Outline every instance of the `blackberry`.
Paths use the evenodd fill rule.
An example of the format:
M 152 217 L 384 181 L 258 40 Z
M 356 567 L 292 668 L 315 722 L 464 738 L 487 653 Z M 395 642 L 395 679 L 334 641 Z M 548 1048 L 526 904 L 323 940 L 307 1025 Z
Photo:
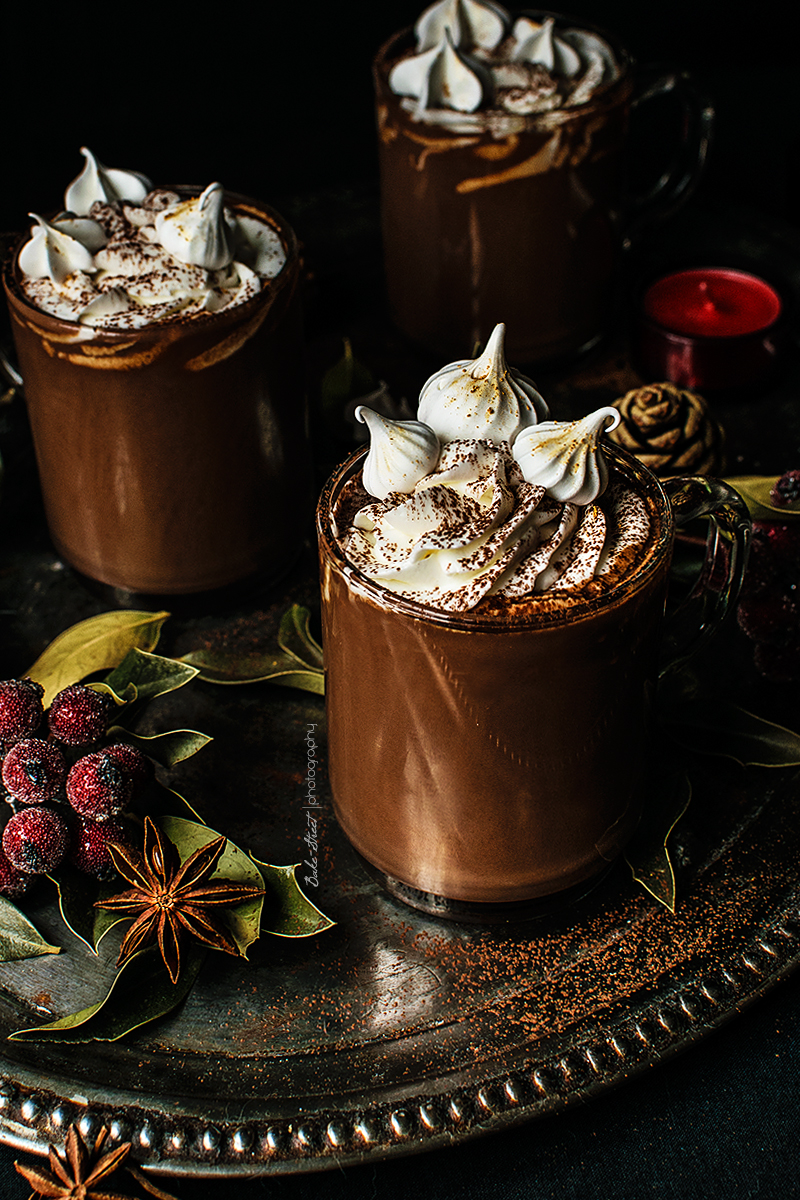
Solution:
M 39 683 L 26 679 L 0 681 L 0 743 L 10 745 L 35 733 L 42 721 L 44 714 L 42 699 L 44 690 Z
M 11 865 L 23 873 L 34 874 L 48 873 L 58 867 L 66 855 L 69 845 L 69 835 L 66 823 L 62 817 L 52 809 L 36 806 L 31 806 L 13 815 L 7 823 L 2 836 L 2 847 Z
M 777 507 L 790 507 L 800 503 L 800 470 L 795 470 L 786 471 L 776 482 L 771 489 L 770 496 L 771 503 Z
M 134 789 L 133 780 L 126 769 L 107 748 L 82 757 L 71 768 L 66 780 L 66 793 L 70 806 L 81 816 L 97 821 L 103 821 L 124 811 L 132 799 Z
M 133 785 L 133 798 L 137 797 L 144 791 L 151 781 L 154 775 L 153 763 L 148 757 L 135 747 L 128 743 L 121 742 L 111 744 L 105 748 L 107 754 L 111 755 L 131 780 Z
M 106 732 L 111 714 L 112 702 L 108 696 L 84 685 L 76 684 L 63 689 L 54 699 L 48 713 L 49 728 L 53 735 L 65 745 L 77 747 L 87 746 L 99 740 Z
M 110 880 L 116 877 L 116 872 L 108 851 L 109 842 L 131 846 L 132 840 L 128 829 L 123 821 L 113 818 L 100 822 L 76 816 L 73 826 L 69 860 L 77 869 L 102 881 Z
M 27 804 L 41 803 L 54 799 L 62 787 L 66 776 L 66 762 L 60 749 L 53 743 L 37 738 L 27 738 L 18 742 L 7 752 L 2 768 L 2 780 L 10 796 L 16 801 Z

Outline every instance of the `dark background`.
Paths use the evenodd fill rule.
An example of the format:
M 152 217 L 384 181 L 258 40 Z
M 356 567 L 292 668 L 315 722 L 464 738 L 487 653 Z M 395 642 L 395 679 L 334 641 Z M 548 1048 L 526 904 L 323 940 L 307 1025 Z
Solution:
M 272 202 L 327 187 L 358 186 L 376 178 L 370 63 L 373 50 L 394 31 L 413 22 L 423 6 L 412 0 L 283 2 L 215 6 L 210 12 L 193 5 L 127 5 L 124 17 L 103 8 L 43 8 L 21 4 L 4 23 L 4 182 L 0 230 L 19 228 L 29 210 L 48 211 L 61 205 L 64 188 L 83 166 L 78 147 L 85 143 L 108 165 L 138 169 L 160 184 L 223 182 L 227 188 Z M 697 0 L 575 0 L 566 11 L 614 32 L 640 62 L 668 62 L 689 69 L 717 106 L 717 139 L 702 194 L 748 202 L 793 221 L 800 220 L 797 192 L 800 137 L 796 39 L 783 22 L 784 6 L 773 0 L 748 7 Z
M 109 16 L 108 8 L 20 6 L 4 23 L 4 184 L 0 192 L 0 232 L 21 229 L 28 211 L 48 212 L 60 207 L 65 186 L 81 170 L 80 145 L 87 144 L 107 165 L 139 169 L 157 183 L 221 181 L 232 190 L 257 196 L 285 212 L 306 245 L 309 269 L 325 272 L 315 259 L 329 204 L 332 222 L 352 213 L 377 227 L 377 187 L 370 70 L 371 53 L 390 33 L 414 20 L 422 6 L 402 0 L 367 3 L 309 1 L 214 7 L 135 5 Z M 681 1058 L 582 1109 L 458 1149 L 371 1167 L 278 1181 L 163 1183 L 186 1200 L 249 1200 L 268 1195 L 285 1200 L 388 1200 L 425 1195 L 429 1200 L 550 1200 L 633 1200 L 653 1196 L 671 1200 L 800 1196 L 800 1072 L 798 980 L 794 978 Z M 800 115 L 796 38 L 783 24 L 787 9 L 773 0 L 745 9 L 694 0 L 589 0 L 568 6 L 571 14 L 614 31 L 640 62 L 673 63 L 689 70 L 717 108 L 717 131 L 706 174 L 692 204 L 713 212 L 743 205 L 776 222 L 800 226 Z M 11 1171 L 12 1153 L 0 1152 L 0 1199 L 22 1200 L 30 1191 Z M 649 154 L 645 148 L 633 169 L 647 175 Z

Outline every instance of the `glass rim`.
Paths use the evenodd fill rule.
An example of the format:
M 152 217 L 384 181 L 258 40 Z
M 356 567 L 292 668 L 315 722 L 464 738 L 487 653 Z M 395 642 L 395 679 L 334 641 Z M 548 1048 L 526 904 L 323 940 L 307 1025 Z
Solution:
M 675 526 L 672 505 L 659 479 L 634 456 L 615 444 L 606 444 L 603 448 L 609 459 L 609 466 L 624 477 L 633 478 L 645 488 L 646 495 L 653 503 L 661 523 L 651 550 L 636 566 L 631 575 L 597 596 L 578 600 L 556 611 L 508 620 L 471 611 L 457 613 L 438 609 L 387 588 L 362 573 L 348 561 L 333 533 L 331 526 L 332 505 L 346 482 L 355 474 L 368 451 L 368 446 L 357 447 L 335 470 L 326 483 L 320 495 L 316 512 L 316 525 L 321 559 L 326 555 L 346 578 L 351 589 L 387 610 L 454 629 L 475 631 L 500 629 L 509 632 L 558 629 L 602 615 L 616 605 L 637 595 L 651 582 L 671 556 Z

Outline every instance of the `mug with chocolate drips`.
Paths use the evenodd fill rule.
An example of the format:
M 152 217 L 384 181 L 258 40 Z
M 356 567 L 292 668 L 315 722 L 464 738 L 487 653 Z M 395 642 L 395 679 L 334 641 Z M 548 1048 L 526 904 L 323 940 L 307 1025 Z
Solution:
M 712 631 L 737 596 L 750 526 L 738 494 L 720 482 L 697 478 L 660 482 L 642 464 L 602 436 L 620 417 L 615 409 L 603 409 L 579 422 L 553 422 L 533 384 L 504 363 L 501 325 L 480 358 L 452 363 L 425 384 L 416 422 L 369 418 L 371 447 L 354 453 L 334 474 L 318 505 L 330 777 L 335 813 L 352 845 L 393 894 L 425 912 L 493 920 L 590 888 L 621 852 L 640 820 L 647 794 L 653 699 L 657 677 Z M 663 619 L 675 528 L 700 514 L 711 521 L 706 567 L 684 610 L 679 631 Z
M 684 73 L 639 71 L 626 50 L 608 33 L 552 13 L 528 11 L 516 16 L 488 0 L 441 0 L 425 10 L 414 28 L 397 33 L 380 49 L 374 62 L 385 267 L 390 311 L 396 326 L 415 343 L 450 358 L 484 343 L 500 313 L 509 325 L 509 352 L 517 363 L 538 364 L 568 359 L 594 345 L 608 328 L 618 300 L 623 242 L 634 227 L 672 210 L 689 196 L 704 164 L 713 114 Z M 671 92 L 680 100 L 683 117 L 680 143 L 665 150 L 664 173 L 646 199 L 627 195 L 626 171 L 631 112 L 643 99 Z

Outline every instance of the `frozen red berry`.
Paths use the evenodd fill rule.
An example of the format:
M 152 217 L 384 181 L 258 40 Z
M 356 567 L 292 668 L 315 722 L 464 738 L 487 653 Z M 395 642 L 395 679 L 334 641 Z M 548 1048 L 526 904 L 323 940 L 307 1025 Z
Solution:
M 123 821 L 113 818 L 100 822 L 77 816 L 73 825 L 70 853 L 70 861 L 78 869 L 102 881 L 114 878 L 116 874 L 108 849 L 109 843 L 132 846 L 131 833 Z
M 35 733 L 42 721 L 44 713 L 42 702 L 44 691 L 40 684 L 27 679 L 0 681 L 0 742 L 8 745 Z
M 28 890 L 31 882 L 31 876 L 18 870 L 11 863 L 0 846 L 0 894 L 12 900 L 21 898 Z
M 786 523 L 776 522 L 767 523 L 767 535 L 772 553 L 777 567 L 796 571 L 800 563 L 800 521 Z
M 111 744 L 105 748 L 107 753 L 112 756 L 119 765 L 130 776 L 133 786 L 133 794 L 134 798 L 142 793 L 152 779 L 154 774 L 152 761 L 138 749 L 129 743 L 120 742 Z
M 14 800 L 28 804 L 38 804 L 54 799 L 63 786 L 66 775 L 66 764 L 63 754 L 57 745 L 39 738 L 26 738 L 16 743 L 6 754 L 2 768 L 2 780 L 8 792 Z
M 100 739 L 106 732 L 111 714 L 112 702 L 108 696 L 84 685 L 76 684 L 63 689 L 54 699 L 48 713 L 49 728 L 53 735 L 60 741 L 69 746 L 88 746 Z
M 776 482 L 771 489 L 770 496 L 771 503 L 777 507 L 790 507 L 800 503 L 800 470 L 795 469 L 785 472 Z
M 2 847 L 11 865 L 21 872 L 32 874 L 47 873 L 57 868 L 63 860 L 69 847 L 69 834 L 65 820 L 53 809 L 38 806 L 27 808 L 13 815 L 7 823 L 2 835 Z
M 132 798 L 134 789 L 133 780 L 126 769 L 107 748 L 81 757 L 72 767 L 66 780 L 66 796 L 72 808 L 80 815 L 96 821 L 103 821 L 116 816 L 127 808 Z

